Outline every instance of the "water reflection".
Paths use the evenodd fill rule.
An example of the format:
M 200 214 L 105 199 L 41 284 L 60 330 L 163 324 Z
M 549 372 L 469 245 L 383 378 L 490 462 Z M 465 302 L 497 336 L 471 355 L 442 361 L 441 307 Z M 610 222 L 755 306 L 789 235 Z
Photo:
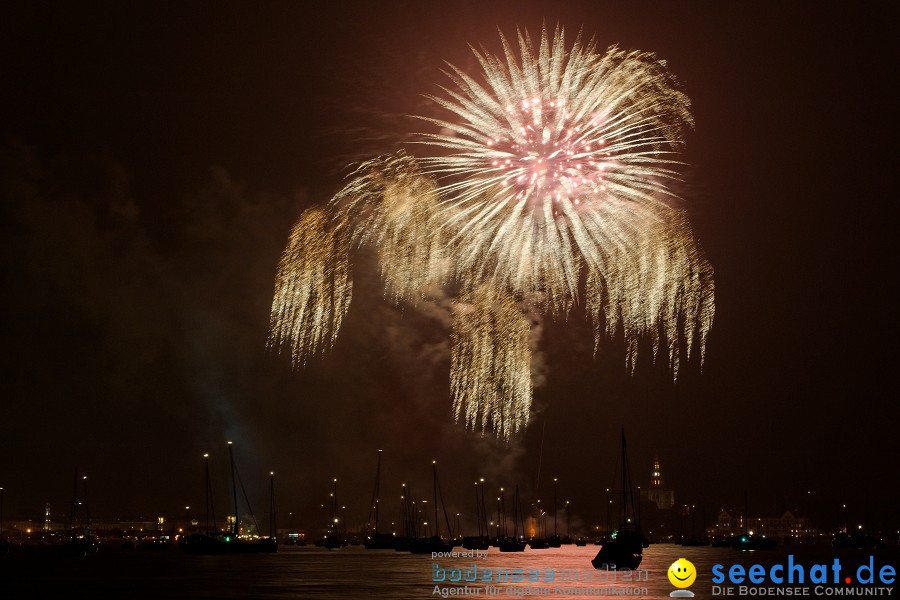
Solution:
M 557 581 L 534 583 L 496 583 L 500 593 L 493 597 L 513 598 L 527 588 L 543 588 L 542 598 L 584 597 L 577 588 L 616 588 L 625 596 L 634 596 L 634 588 L 646 588 L 645 598 L 665 599 L 673 589 L 665 573 L 672 562 L 684 556 L 698 569 L 697 581 L 689 588 L 700 598 L 711 598 L 713 565 L 762 564 L 766 569 L 773 564 L 787 562 L 787 554 L 794 554 L 794 562 L 802 564 L 831 563 L 838 556 L 846 571 L 868 561 L 870 550 L 836 550 L 828 546 L 782 546 L 771 552 L 738 552 L 728 548 L 653 545 L 645 549 L 640 578 L 620 572 L 602 579 L 604 574 L 592 568 L 590 562 L 599 548 L 591 545 L 585 547 L 569 546 L 544 550 L 527 549 L 524 553 L 502 554 L 492 547 L 486 559 L 452 558 L 435 559 L 387 550 L 366 550 L 355 546 L 333 551 L 312 547 L 284 547 L 276 554 L 220 556 L 187 556 L 177 549 L 153 552 L 101 550 L 97 555 L 81 560 L 15 553 L 0 560 L 0 577 L 5 591 L 58 592 L 77 588 L 90 589 L 95 596 L 127 592 L 129 598 L 311 598 L 324 600 L 365 598 L 418 599 L 434 597 L 433 567 L 466 569 L 474 562 L 482 569 L 537 569 L 543 573 L 552 568 Z M 877 563 L 898 566 L 896 547 L 874 552 Z M 486 583 L 467 584 L 481 590 L 477 597 L 486 597 Z M 458 587 L 466 583 L 438 582 L 439 587 Z M 563 572 L 576 573 L 578 580 L 563 580 Z M 617 595 L 614 590 L 607 590 L 605 595 Z M 590 581 L 580 580 L 589 573 Z

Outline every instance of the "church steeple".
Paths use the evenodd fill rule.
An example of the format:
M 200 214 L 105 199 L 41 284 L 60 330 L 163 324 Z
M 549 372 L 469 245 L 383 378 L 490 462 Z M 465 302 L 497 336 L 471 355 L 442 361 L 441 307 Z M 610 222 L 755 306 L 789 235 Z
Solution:
M 650 485 L 646 493 L 647 499 L 655 503 L 660 510 L 671 510 L 674 506 L 674 491 L 671 489 L 664 489 L 664 485 L 659 457 L 654 456 L 652 469 L 650 473 Z
M 658 456 L 654 456 L 653 469 L 651 475 L 651 487 L 655 488 L 659 488 L 662 486 L 661 469 L 659 460 Z

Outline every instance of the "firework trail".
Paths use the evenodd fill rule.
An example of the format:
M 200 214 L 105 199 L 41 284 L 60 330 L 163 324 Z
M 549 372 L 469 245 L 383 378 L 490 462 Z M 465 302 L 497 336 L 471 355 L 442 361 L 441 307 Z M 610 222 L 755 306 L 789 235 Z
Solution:
M 544 32 L 536 49 L 527 33 L 518 35 L 518 50 L 501 34 L 503 55 L 473 50 L 483 71 L 477 79 L 451 66 L 448 75 L 453 85 L 433 100 L 451 115 L 447 119 L 424 118 L 440 132 L 423 134 L 418 140 L 430 153 L 419 160 L 402 152 L 363 162 L 330 204 L 331 223 L 322 210 L 297 223 L 280 265 L 272 311 L 272 344 L 290 343 L 295 363 L 333 342 L 350 297 L 346 252 L 348 245 L 375 248 L 388 299 L 414 304 L 447 285 L 461 291 L 451 330 L 451 390 L 454 416 L 471 428 L 492 429 L 507 440 L 527 425 L 532 395 L 529 319 L 523 313 L 523 301 L 537 298 L 541 309 L 562 317 L 582 300 L 594 322 L 595 352 L 604 339 L 622 332 L 627 345 L 626 366 L 633 371 L 640 339 L 650 339 L 655 359 L 664 349 L 674 378 L 699 345 L 701 363 L 714 312 L 712 271 L 668 185 L 678 179 L 678 154 L 684 129 L 693 126 L 688 100 L 662 62 L 650 54 L 617 50 L 597 51 L 596 42 L 577 39 L 567 52 L 562 31 Z
M 469 428 L 493 429 L 499 437 L 509 438 L 524 428 L 527 422 L 532 399 L 531 354 L 529 343 L 530 323 L 516 300 L 507 292 L 484 284 L 464 296 L 455 308 L 451 337 L 451 393 L 453 397 L 453 412 L 457 420 L 463 419 Z
M 404 301 L 415 303 L 422 299 L 428 290 L 439 288 L 446 280 L 447 258 L 435 218 L 438 201 L 438 192 L 433 180 L 423 176 L 415 160 L 402 152 L 395 155 L 388 155 L 364 162 L 354 172 L 349 183 L 334 197 L 331 203 L 336 212 L 352 225 L 352 242 L 357 246 L 368 245 L 376 249 L 387 297 L 397 302 Z
M 302 214 L 292 229 L 287 246 L 283 252 L 277 269 L 274 297 L 271 310 L 268 347 L 280 350 L 284 346 L 288 346 L 294 366 L 305 364 L 306 358 L 333 346 L 343 318 L 348 310 L 352 294 L 348 255 L 349 241 L 346 223 L 332 217 L 326 209 L 312 208 Z
M 665 344 L 673 376 L 677 379 L 682 362 L 691 355 L 695 343 L 699 344 L 701 363 L 705 357 L 705 346 L 714 315 L 714 287 L 712 267 L 704 257 L 694 238 L 687 220 L 681 212 L 673 211 L 671 222 L 658 222 L 641 231 L 635 248 L 611 248 L 609 266 L 604 272 L 592 271 L 588 273 L 586 285 L 586 306 L 594 324 L 595 354 L 604 339 L 612 338 L 621 327 L 626 346 L 626 366 L 632 373 L 636 364 L 639 341 L 643 336 L 651 341 L 654 358 Z

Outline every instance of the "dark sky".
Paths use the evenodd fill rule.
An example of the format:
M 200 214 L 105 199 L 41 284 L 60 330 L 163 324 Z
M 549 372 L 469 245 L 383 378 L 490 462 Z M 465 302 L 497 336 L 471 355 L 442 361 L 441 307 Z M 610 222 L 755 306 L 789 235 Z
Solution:
M 626 427 L 636 484 L 646 485 L 652 456 L 657 452 L 678 501 L 741 509 L 746 488 L 755 513 L 797 509 L 827 528 L 841 502 L 872 527 L 898 526 L 897 423 L 896 199 L 896 38 L 897 10 L 892 3 L 612 3 L 592 2 L 335 3 L 314 13 L 302 3 L 5 3 L 0 12 L 0 170 L 1 361 L 0 480 L 8 513 L 34 518 L 47 502 L 62 516 L 76 466 L 90 477 L 92 513 L 112 516 L 171 515 L 202 502 L 202 453 L 210 451 L 221 513 L 225 509 L 225 440 L 234 440 L 239 467 L 255 504 L 265 506 L 268 470 L 278 473 L 279 509 L 314 529 L 335 476 L 351 515 L 365 516 L 378 448 L 384 448 L 384 487 L 398 496 L 401 479 L 417 486 L 416 496 L 429 497 L 431 459 L 436 459 L 449 503 L 464 511 L 476 476 L 545 499 L 553 476 L 583 521 L 596 521 L 615 468 L 618 429 Z M 592 360 L 592 339 L 582 314 L 564 323 L 542 320 L 539 362 L 546 381 L 535 392 L 535 414 L 526 435 L 508 446 L 463 430 L 450 419 L 448 333 L 442 310 L 397 309 L 380 299 L 376 269 L 362 253 L 356 260 L 354 301 L 335 351 L 299 373 L 264 348 L 277 259 L 293 220 L 307 206 L 324 202 L 339 188 L 349 162 L 400 148 L 413 130 L 407 114 L 433 110 L 421 94 L 436 92 L 443 60 L 469 67 L 468 42 L 498 49 L 497 27 L 511 34 L 517 25 L 537 32 L 544 21 L 597 37 L 600 44 L 651 51 L 667 61 L 693 102 L 697 128 L 688 136 L 688 206 L 699 237 L 716 271 L 717 314 L 702 375 L 695 367 L 674 385 L 662 371 L 645 364 L 630 378 L 614 342 Z

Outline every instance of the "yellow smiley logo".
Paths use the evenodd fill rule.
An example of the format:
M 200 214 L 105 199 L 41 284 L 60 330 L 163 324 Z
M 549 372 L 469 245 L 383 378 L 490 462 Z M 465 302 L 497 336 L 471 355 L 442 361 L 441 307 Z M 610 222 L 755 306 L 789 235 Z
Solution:
M 696 569 L 692 563 L 683 558 L 678 558 L 669 568 L 667 574 L 672 585 L 678 588 L 686 588 L 693 584 L 696 578 Z

